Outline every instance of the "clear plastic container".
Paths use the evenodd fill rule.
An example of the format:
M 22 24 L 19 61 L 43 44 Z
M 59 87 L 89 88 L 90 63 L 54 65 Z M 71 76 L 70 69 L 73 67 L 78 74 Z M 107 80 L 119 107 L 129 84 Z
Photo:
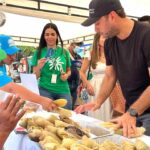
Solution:
M 94 138 L 95 141 L 99 144 L 100 144 L 107 140 L 111 141 L 117 144 L 122 145 L 120 144 L 124 141 L 127 141 L 133 143 L 131 140 L 125 137 L 115 134 L 112 134 L 114 135 L 100 137 Z
M 114 133 L 113 131 L 102 127 L 94 123 L 90 122 L 82 121 L 80 121 L 78 122 L 80 126 L 88 130 L 89 130 L 90 133 L 96 136 L 93 137 L 91 138 L 105 137 L 115 134 Z

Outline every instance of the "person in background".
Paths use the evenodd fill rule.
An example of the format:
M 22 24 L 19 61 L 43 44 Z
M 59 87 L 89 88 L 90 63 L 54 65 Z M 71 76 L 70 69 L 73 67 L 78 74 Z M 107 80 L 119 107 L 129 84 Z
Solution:
M 83 85 L 87 90 L 90 96 L 89 99 L 90 103 L 91 102 L 95 100 L 98 94 L 101 83 L 102 85 L 102 81 L 104 74 L 104 72 L 106 67 L 105 63 L 104 50 L 104 43 L 105 39 L 98 33 L 98 25 L 99 27 L 98 21 L 96 24 L 95 22 L 95 27 L 96 35 L 95 33 L 93 44 L 92 51 L 86 51 L 85 58 L 84 58 L 82 66 L 80 70 L 80 77 L 83 83 Z M 94 112 L 88 111 L 88 103 L 86 104 L 81 105 L 75 109 L 76 112 L 80 111 L 79 112 L 83 109 L 84 112 L 85 110 L 85 108 L 88 112 L 88 116 L 92 117 L 105 121 L 107 121 L 111 119 L 112 111 L 111 103 L 109 97 L 106 102 L 102 105 L 100 109 Z M 91 80 L 88 80 L 87 77 L 87 73 L 89 69 L 92 73 L 93 76 Z
M 57 108 L 57 107 L 53 102 L 51 99 L 41 96 L 38 95 L 29 90 L 22 86 L 11 81 L 13 80 L 7 75 L 6 67 L 5 69 L 5 64 L 9 65 L 14 61 L 16 57 L 16 53 L 17 53 L 19 49 L 14 45 L 14 41 L 13 40 L 10 36 L 4 35 L 0 35 L 0 43 L 1 49 L 3 49 L 7 55 L 8 56 L 4 59 L 0 61 L 0 89 L 10 93 L 18 94 L 20 97 L 29 101 L 31 101 L 38 104 L 42 105 L 42 107 L 48 111 L 50 111 Z
M 104 46 L 106 59 L 106 67 L 105 74 L 98 96 L 92 104 L 91 102 L 91 110 L 96 110 L 100 108 L 103 103 L 110 95 L 118 79 L 124 96 L 126 101 L 126 109 L 125 113 L 121 116 L 111 121 L 118 125 L 118 128 L 122 127 L 124 136 L 130 137 L 133 132 L 137 133 L 136 126 L 143 126 L 146 130 L 145 134 L 150 136 L 150 74 L 150 41 L 149 43 L 150 35 L 150 28 L 149 24 L 143 23 L 138 22 L 127 18 L 123 8 L 119 0 L 92 0 L 89 5 L 89 10 L 94 10 L 89 12 L 89 18 L 81 25 L 88 26 L 98 21 L 100 34 L 106 38 Z
M 4 144 L 7 138 L 11 132 L 15 127 L 17 123 L 25 113 L 26 112 L 25 109 L 22 109 L 20 112 L 20 109 L 22 106 L 24 102 L 24 101 L 17 96 L 11 95 L 9 95 L 6 100 L 5 102 L 1 102 L 1 99 L 0 102 L 0 150 L 2 150 Z
M 39 80 L 39 87 L 40 95 L 48 97 L 54 100 L 62 98 L 67 99 L 68 104 L 64 107 L 71 110 L 72 108 L 72 103 L 69 86 L 67 80 L 71 74 L 71 72 L 70 65 L 71 67 L 69 52 L 63 48 L 63 43 L 58 29 L 56 25 L 52 23 L 47 23 L 44 27 L 42 32 L 38 49 L 35 52 L 32 59 L 33 73 L 35 73 L 37 77 Z M 59 47 L 58 45 L 59 41 L 61 45 Z
M 150 16 L 146 15 L 144 16 L 143 16 L 139 18 L 138 19 L 139 22 L 144 22 L 150 24 Z
M 98 95 L 99 91 L 99 89 L 102 83 L 102 79 L 103 79 L 106 66 L 106 64 L 105 66 L 106 60 L 104 54 L 104 46 L 105 38 L 104 38 L 98 33 L 99 31 L 99 24 L 97 21 L 95 24 L 95 28 L 96 34 L 95 34 L 93 43 L 92 52 L 88 51 L 87 52 L 86 56 L 89 56 L 84 58 L 83 64 L 80 71 L 80 76 L 82 81 L 88 92 L 91 96 L 89 97 L 90 101 L 94 101 Z M 81 105 L 74 110 L 77 112 L 77 113 L 81 111 L 87 111 L 89 116 L 105 121 L 112 119 L 112 117 L 115 117 L 121 113 L 124 113 L 125 109 L 125 102 L 122 92 L 118 83 L 117 83 L 112 92 L 110 96 L 101 107 L 101 108 L 94 112 L 89 111 L 87 110 L 89 109 L 88 104 Z M 94 77 L 90 80 L 91 81 L 87 80 L 87 75 L 86 75 L 89 69 L 89 66 L 93 76 Z
M 77 98 L 77 90 L 80 83 L 80 78 L 79 73 L 80 67 L 81 69 L 82 60 L 80 56 L 81 55 L 78 55 L 76 51 L 75 51 L 77 47 L 81 46 L 84 43 L 82 42 L 71 42 L 68 48 L 70 54 L 71 66 L 71 75 L 68 79 L 69 86 L 72 98 L 72 109 L 74 109 Z

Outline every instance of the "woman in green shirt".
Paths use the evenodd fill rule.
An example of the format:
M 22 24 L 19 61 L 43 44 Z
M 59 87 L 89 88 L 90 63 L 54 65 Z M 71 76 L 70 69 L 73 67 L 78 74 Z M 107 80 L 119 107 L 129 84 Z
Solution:
M 72 104 L 70 92 L 67 79 L 71 75 L 70 66 L 71 66 L 69 52 L 63 48 L 63 43 L 60 34 L 56 25 L 52 23 L 47 23 L 49 24 L 46 24 L 41 35 L 39 46 L 39 47 L 34 54 L 32 61 L 33 71 L 39 79 L 39 85 L 40 95 L 45 96 L 54 100 L 61 98 L 65 98 L 68 102 L 66 107 L 64 108 L 71 109 L 72 109 Z M 59 41 L 60 41 L 61 45 L 61 47 L 57 46 Z

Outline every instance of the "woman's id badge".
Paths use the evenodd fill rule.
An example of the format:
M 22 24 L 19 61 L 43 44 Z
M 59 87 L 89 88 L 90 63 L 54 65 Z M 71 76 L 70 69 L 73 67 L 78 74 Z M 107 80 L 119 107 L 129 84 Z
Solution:
M 51 83 L 56 83 L 57 78 L 57 74 L 52 74 Z

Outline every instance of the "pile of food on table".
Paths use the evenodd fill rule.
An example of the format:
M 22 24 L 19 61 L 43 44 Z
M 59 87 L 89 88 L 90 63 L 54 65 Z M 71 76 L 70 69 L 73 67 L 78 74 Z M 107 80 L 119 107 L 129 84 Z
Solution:
M 60 108 L 59 107 L 55 113 L 49 113 L 49 117 L 44 117 L 36 115 L 34 115 L 31 117 L 24 117 L 20 120 L 19 125 L 20 126 L 26 129 L 28 135 L 30 139 L 38 143 L 40 146 L 42 150 L 146 150 L 150 149 L 144 142 L 138 139 L 134 142 L 130 142 L 130 141 L 125 139 L 125 137 L 120 144 L 114 142 L 110 140 L 105 137 L 106 140 L 102 141 L 98 138 L 92 139 L 90 131 L 90 129 L 85 128 L 80 125 L 72 119 L 71 118 L 71 112 L 65 109 Z M 111 123 L 107 122 L 103 123 L 99 125 L 105 127 L 103 128 L 115 129 L 115 125 Z M 132 137 L 137 137 L 142 135 L 144 132 L 144 128 L 137 128 L 137 133 Z M 122 130 L 120 128 L 119 130 L 115 132 L 118 134 L 122 134 Z

